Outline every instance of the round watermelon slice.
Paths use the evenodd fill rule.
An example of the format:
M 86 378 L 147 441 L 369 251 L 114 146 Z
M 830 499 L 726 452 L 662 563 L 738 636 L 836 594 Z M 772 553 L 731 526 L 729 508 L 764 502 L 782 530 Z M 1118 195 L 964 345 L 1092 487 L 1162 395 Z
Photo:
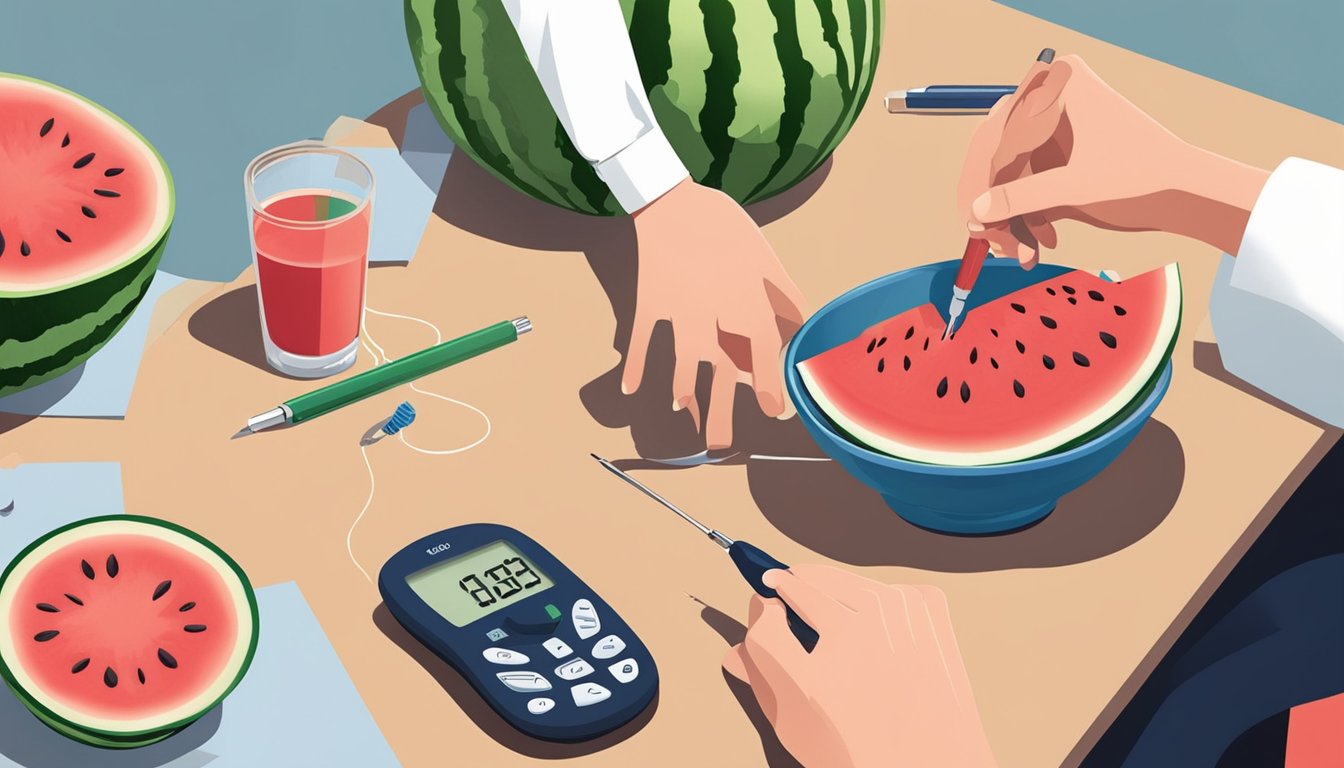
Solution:
M 878 323 L 853 340 L 798 364 L 801 380 L 821 411 L 856 442 L 901 459 L 952 466 L 973 466 L 1020 461 L 1064 448 L 1106 426 L 1152 384 L 1170 355 L 1182 314 L 1179 268 L 1174 264 L 1113 283 L 1083 271 L 1071 271 L 970 309 L 950 340 L 941 340 L 946 323 L 934 305 L 924 304 Z
M 0 238 L 0 396 L 34 386 L 70 370 L 98 350 L 129 317 L 149 287 L 165 245 L 174 212 L 172 181 L 161 157 L 134 129 L 101 107 L 56 85 L 0 72 Z
M 27 547 L 0 576 L 0 674 L 26 706 L 47 725 L 80 742 L 107 748 L 135 747 L 158 741 L 189 725 L 218 704 L 241 680 L 252 660 L 258 637 L 257 607 L 251 585 L 238 565 L 207 540 L 177 525 L 152 518 L 122 515 L 89 519 L 51 532 Z

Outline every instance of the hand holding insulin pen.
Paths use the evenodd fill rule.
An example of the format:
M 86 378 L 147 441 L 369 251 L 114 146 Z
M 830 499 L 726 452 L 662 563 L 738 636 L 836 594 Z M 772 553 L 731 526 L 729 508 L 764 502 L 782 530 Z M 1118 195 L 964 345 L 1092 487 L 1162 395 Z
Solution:
M 520 336 L 532 330 L 531 320 L 524 316 L 512 320 L 499 322 L 458 338 L 435 345 L 291 399 L 272 409 L 249 419 L 246 426 L 233 436 L 238 437 L 285 424 L 296 424 L 319 416 L 513 342 Z

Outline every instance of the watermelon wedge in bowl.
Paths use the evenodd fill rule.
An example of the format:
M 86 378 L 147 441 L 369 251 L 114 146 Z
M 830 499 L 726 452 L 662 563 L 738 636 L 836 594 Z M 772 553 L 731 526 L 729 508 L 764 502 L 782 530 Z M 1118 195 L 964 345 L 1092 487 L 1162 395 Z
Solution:
M 1173 265 L 1117 282 L 1057 265 L 1041 265 L 1028 273 L 1011 262 L 987 262 L 955 338 L 940 341 L 945 320 L 936 307 L 945 304 L 958 261 L 916 267 L 875 280 L 836 298 L 813 316 L 792 340 L 786 356 L 786 385 L 804 424 L 821 448 L 861 481 L 878 491 L 897 514 L 922 527 L 955 534 L 1001 533 L 1031 525 L 1048 515 L 1062 496 L 1082 485 L 1111 463 L 1136 436 L 1166 392 L 1171 376 L 1170 356 L 1181 318 L 1180 271 Z

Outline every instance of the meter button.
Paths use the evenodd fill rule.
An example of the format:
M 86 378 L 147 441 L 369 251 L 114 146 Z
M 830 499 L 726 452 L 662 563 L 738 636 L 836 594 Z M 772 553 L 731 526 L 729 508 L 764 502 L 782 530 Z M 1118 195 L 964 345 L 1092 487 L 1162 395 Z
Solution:
M 580 639 L 586 639 L 596 634 L 600 629 L 600 622 L 595 609 L 591 601 L 587 599 L 582 599 L 575 602 L 573 606 L 571 615 L 574 627 Z
M 591 674 L 594 670 L 592 666 L 585 660 L 580 658 L 564 664 L 556 668 L 555 674 L 563 680 L 573 680 L 581 678 Z
M 603 659 L 612 658 L 619 654 L 626 648 L 626 644 L 617 636 L 613 634 L 605 637 L 598 641 L 592 651 L 592 655 L 598 659 Z
M 543 645 L 550 654 L 555 658 L 559 659 L 572 655 L 573 652 L 571 647 L 559 638 L 552 638 L 545 641 Z
M 571 691 L 575 704 L 579 707 L 589 706 L 610 698 L 611 692 L 606 688 L 600 685 L 590 683 L 574 686 Z
M 530 699 L 527 705 L 528 710 L 531 714 L 538 715 L 546 713 L 553 709 L 555 703 L 553 699 L 542 697 Z
M 497 673 L 498 679 L 511 690 L 519 692 L 529 692 L 550 690 L 552 686 L 546 678 L 539 674 L 532 672 L 521 671 L 517 672 L 503 672 Z
M 615 663 L 608 667 L 609 671 L 619 682 L 624 684 L 633 681 L 639 675 L 639 668 L 636 660 L 631 658 Z
M 485 659 L 490 662 L 495 664 L 510 665 L 521 665 L 529 662 L 529 657 L 518 652 L 496 647 L 492 647 L 484 650 L 483 654 Z
M 491 641 L 499 641 L 509 636 L 502 628 L 494 628 L 487 632 L 487 638 Z

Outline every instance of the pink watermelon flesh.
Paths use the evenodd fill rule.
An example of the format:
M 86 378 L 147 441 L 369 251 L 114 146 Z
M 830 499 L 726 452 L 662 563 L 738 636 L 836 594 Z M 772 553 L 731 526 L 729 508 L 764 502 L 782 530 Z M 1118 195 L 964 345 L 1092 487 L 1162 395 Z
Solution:
M 157 236 L 163 227 L 155 225 L 165 214 L 159 210 L 164 174 L 155 155 L 115 118 L 70 94 L 24 79 L 0 78 L 0 101 L 4 114 L 0 121 L 0 290 L 21 291 L 58 285 L 86 274 L 100 272 L 125 257 L 144 252 L 147 236 Z
M 1072 271 L 989 302 L 968 312 L 950 340 L 941 340 L 946 323 L 931 303 L 915 307 L 869 328 L 857 338 L 798 364 L 807 390 L 824 413 L 858 442 L 890 455 L 922 462 L 964 466 L 1016 461 L 1046 453 L 1090 432 L 1126 407 L 1165 362 L 1179 324 L 1181 293 L 1178 268 L 1172 264 L 1114 284 L 1083 271 Z
M 51 554 L 31 571 L 18 588 L 8 621 L 20 662 L 38 686 L 53 702 L 95 718 L 118 721 L 146 718 L 184 705 L 217 680 L 227 665 L 237 640 L 238 626 L 230 594 L 221 576 L 201 559 L 154 537 L 130 534 L 109 534 L 75 542 Z

